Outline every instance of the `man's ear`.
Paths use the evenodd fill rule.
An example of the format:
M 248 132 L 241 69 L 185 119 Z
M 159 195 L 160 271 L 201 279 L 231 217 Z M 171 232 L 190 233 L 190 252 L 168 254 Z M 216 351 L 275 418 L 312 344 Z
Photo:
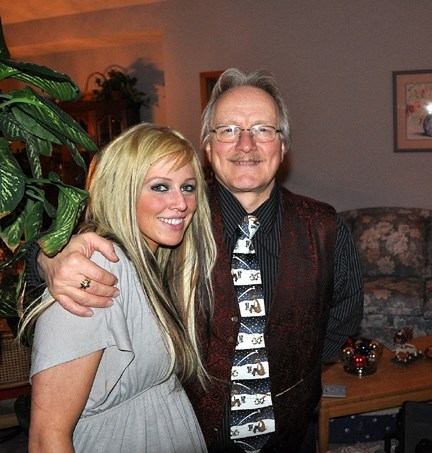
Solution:
M 209 142 L 207 142 L 204 149 L 206 154 L 207 159 L 210 163 L 211 161 L 211 147 Z
M 285 156 L 286 152 L 285 144 L 283 142 L 281 145 L 281 162 L 283 161 Z

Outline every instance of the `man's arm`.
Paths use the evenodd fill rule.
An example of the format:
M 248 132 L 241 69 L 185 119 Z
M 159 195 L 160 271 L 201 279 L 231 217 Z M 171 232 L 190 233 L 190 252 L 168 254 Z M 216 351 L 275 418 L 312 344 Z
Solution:
M 343 221 L 338 218 L 337 225 L 337 234 L 334 267 L 334 288 L 333 301 L 328 322 L 323 354 L 323 361 L 331 361 L 337 356 L 348 336 L 354 336 L 358 333 L 363 314 L 364 292 L 362 274 L 359 258 L 353 238 L 349 229 Z
M 27 261 L 27 270 L 28 274 L 27 281 L 29 286 L 35 285 L 39 282 L 38 273 L 42 275 L 51 294 L 67 311 L 79 316 L 90 316 L 94 313 L 89 307 L 105 308 L 111 306 L 113 302 L 112 298 L 119 296 L 118 289 L 114 286 L 117 282 L 116 276 L 103 269 L 89 259 L 95 250 L 99 251 L 109 260 L 114 262 L 118 261 L 112 242 L 93 233 L 83 233 L 72 238 L 67 246 L 60 252 L 51 258 L 40 252 L 29 257 Z M 91 281 L 90 286 L 84 292 L 81 288 L 81 283 L 86 277 Z

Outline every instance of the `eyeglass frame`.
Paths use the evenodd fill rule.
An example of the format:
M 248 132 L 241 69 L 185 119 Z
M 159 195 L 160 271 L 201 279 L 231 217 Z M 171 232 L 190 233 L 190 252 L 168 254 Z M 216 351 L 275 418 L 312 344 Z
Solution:
M 277 133 L 281 133 L 283 131 L 280 129 L 278 129 L 274 126 L 267 124 L 256 124 L 248 128 L 242 128 L 239 126 L 232 124 L 222 125 L 209 130 L 210 133 L 214 133 L 216 135 L 216 139 L 220 142 L 225 143 L 234 143 L 240 140 L 242 132 L 248 131 L 252 140 L 254 140 L 254 134 L 252 133 L 252 129 L 258 127 L 263 127 L 270 128 L 274 130 L 275 134 L 273 139 L 266 142 L 262 142 L 258 141 L 257 143 L 272 143 L 275 139 Z M 223 141 L 218 138 L 218 129 L 223 128 L 231 128 L 229 127 L 239 129 L 239 133 L 235 135 L 232 141 Z M 235 138 L 237 136 L 237 141 Z

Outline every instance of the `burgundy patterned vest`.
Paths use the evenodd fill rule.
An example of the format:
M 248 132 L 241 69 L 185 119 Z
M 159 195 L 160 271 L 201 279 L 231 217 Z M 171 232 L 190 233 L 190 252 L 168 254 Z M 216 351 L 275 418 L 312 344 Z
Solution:
M 281 448 L 294 453 L 301 442 L 321 394 L 321 355 L 333 290 L 333 260 L 336 237 L 336 212 L 329 205 L 296 195 L 282 188 L 281 193 L 283 217 L 279 260 L 273 300 L 267 319 L 265 334 L 269 363 L 272 396 L 276 425 L 277 441 Z M 214 378 L 206 391 L 198 386 L 187 386 L 186 390 L 193 405 L 208 445 L 211 445 L 217 435 L 223 416 L 229 390 L 231 369 L 239 326 L 239 310 L 230 272 L 231 264 L 225 248 L 219 204 L 215 188 L 210 189 L 210 199 L 215 237 L 218 248 L 218 262 L 214 274 L 215 308 L 209 335 L 207 322 L 203 318 L 200 323 L 204 361 L 208 371 Z

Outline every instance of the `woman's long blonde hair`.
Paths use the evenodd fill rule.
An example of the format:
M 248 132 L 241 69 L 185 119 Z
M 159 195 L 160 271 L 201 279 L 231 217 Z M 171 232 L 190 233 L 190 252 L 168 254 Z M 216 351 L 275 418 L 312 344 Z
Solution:
M 196 321 L 199 311 L 211 316 L 213 299 L 211 277 L 216 257 L 216 249 L 210 221 L 210 212 L 206 194 L 206 186 L 200 162 L 191 144 L 178 132 L 170 128 L 143 123 L 127 129 L 93 159 L 87 183 L 90 197 L 81 231 L 93 231 L 116 242 L 126 253 L 134 265 L 150 304 L 161 326 L 171 357 L 170 373 L 174 368 L 182 383 L 197 377 L 204 385 L 207 376 L 201 361 Z M 156 254 L 152 253 L 138 226 L 136 205 L 147 173 L 152 164 L 161 158 L 170 158 L 174 170 L 181 168 L 188 163 L 192 164 L 197 182 L 196 194 L 197 200 L 197 209 L 181 243 L 176 247 L 159 247 Z M 51 304 L 52 300 L 41 304 L 25 316 L 24 327 Z

